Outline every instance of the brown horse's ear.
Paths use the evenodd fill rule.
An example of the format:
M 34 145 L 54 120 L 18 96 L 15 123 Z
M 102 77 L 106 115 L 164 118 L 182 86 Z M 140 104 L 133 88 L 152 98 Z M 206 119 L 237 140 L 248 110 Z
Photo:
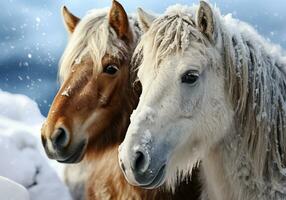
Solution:
M 79 23 L 80 19 L 81 18 L 79 18 L 74 15 L 68 10 L 66 6 L 63 6 L 62 9 L 62 16 L 64 20 L 65 25 L 69 33 L 73 33 L 77 24 Z
M 198 29 L 209 38 L 209 40 L 213 41 L 215 29 L 215 25 L 213 12 L 211 7 L 208 3 L 204 1 L 200 1 L 200 5 L 198 10 L 197 12 L 197 16 L 196 21 Z
M 130 30 L 129 28 L 129 24 L 128 17 L 123 7 L 120 3 L 115 0 L 113 0 L 112 6 L 109 15 L 109 22 L 110 26 L 114 29 L 118 36 L 120 38 L 124 40 L 126 39 L 128 40 L 132 39 L 132 35 Z

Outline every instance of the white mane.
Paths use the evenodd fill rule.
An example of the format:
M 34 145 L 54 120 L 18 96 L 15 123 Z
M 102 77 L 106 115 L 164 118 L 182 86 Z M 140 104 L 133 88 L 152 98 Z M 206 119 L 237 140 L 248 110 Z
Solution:
M 285 154 L 286 152 L 286 100 L 286 57 L 280 46 L 274 45 L 262 38 L 252 27 L 245 23 L 234 19 L 229 14 L 221 19 L 226 28 L 225 30 L 222 29 L 225 57 L 224 56 L 226 71 L 226 84 L 228 88 L 230 96 L 235 107 L 237 115 L 236 122 L 240 130 L 239 134 L 242 138 L 241 155 L 247 151 L 254 161 L 252 164 L 256 171 L 253 172 L 255 177 L 264 177 L 269 184 L 265 187 L 271 191 L 275 191 L 283 193 L 286 192 L 284 188 L 285 182 L 282 177 L 286 176 L 285 166 L 286 162 Z M 259 188 L 261 183 L 257 183 Z
M 142 59 L 154 60 L 154 67 L 158 67 L 160 61 L 170 54 L 178 53 L 182 53 L 189 48 L 189 46 L 192 40 L 197 39 L 205 40 L 201 35 L 198 30 L 194 29 L 195 23 L 193 18 L 195 9 L 186 6 L 176 5 L 169 8 L 166 12 L 168 14 L 158 18 L 154 21 L 148 32 L 143 35 L 135 51 L 134 56 L 133 62 L 135 62 L 134 67 L 138 67 Z M 141 55 L 142 54 L 143 46 L 145 45 L 145 41 L 149 41 L 148 44 L 154 45 L 150 49 L 154 50 L 147 55 L 145 55 L 143 59 Z
M 102 9 L 98 10 L 96 9 L 88 12 L 87 14 L 79 23 L 69 39 L 69 41 L 64 53 L 61 59 L 59 70 L 59 77 L 61 82 L 66 79 L 67 76 L 70 72 L 73 64 L 80 64 L 82 57 L 88 54 L 92 58 L 96 70 L 99 71 L 102 69 L 101 60 L 106 53 L 120 59 L 126 56 L 129 48 L 123 41 L 119 39 L 115 31 L 109 25 L 108 21 L 108 17 L 109 9 Z M 137 22 L 133 18 L 129 18 L 129 24 L 133 32 L 134 38 L 134 44 L 138 40 L 139 34 L 139 30 L 136 24 Z
M 221 46 L 223 54 L 223 69 L 225 76 L 225 85 L 232 102 L 235 113 L 235 122 L 237 129 L 237 133 L 241 138 L 241 146 L 238 153 L 239 155 L 246 154 L 250 156 L 253 161 L 254 177 L 264 177 L 266 182 L 270 183 L 266 188 L 276 191 L 286 193 L 285 185 L 286 167 L 286 69 L 286 59 L 285 54 L 280 46 L 272 44 L 268 41 L 264 39 L 248 24 L 232 18 L 231 15 L 222 16 L 218 10 L 214 8 L 214 15 L 218 33 L 217 38 L 221 37 Z M 181 53 L 189 49 L 196 48 L 196 43 L 204 44 L 205 48 L 211 45 L 204 35 L 200 32 L 196 26 L 194 17 L 197 7 L 188 8 L 184 6 L 176 6 L 167 10 L 165 14 L 154 21 L 147 33 L 143 35 L 134 55 L 134 61 L 137 68 L 143 60 L 154 60 L 154 65 L 149 67 L 157 68 L 162 59 L 172 54 Z M 146 45 L 150 45 L 146 48 L 153 51 L 145 52 L 143 58 L 142 54 Z M 211 66 L 221 68 L 222 66 Z M 205 49 L 198 49 L 203 52 Z

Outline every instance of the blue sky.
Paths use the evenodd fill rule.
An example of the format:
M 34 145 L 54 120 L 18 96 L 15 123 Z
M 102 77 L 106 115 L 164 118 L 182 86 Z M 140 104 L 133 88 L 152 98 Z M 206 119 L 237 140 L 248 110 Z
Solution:
M 8 0 L 0 2 L 1 11 L 0 16 L 0 89 L 12 92 L 26 94 L 37 101 L 43 114 L 47 113 L 49 105 L 58 87 L 56 80 L 56 74 L 59 59 L 63 51 L 67 41 L 67 34 L 62 23 L 60 12 L 61 5 L 67 5 L 70 10 L 77 16 L 82 17 L 89 10 L 95 8 L 109 7 L 112 0 L 24 0 Z M 286 48 L 286 0 L 214 0 L 210 2 L 220 8 L 222 14 L 232 13 L 234 17 L 247 22 L 254 26 L 262 35 Z M 122 0 L 121 2 L 128 12 L 135 12 L 137 6 L 154 12 L 161 13 L 169 6 L 177 3 L 191 5 L 199 1 L 187 0 Z

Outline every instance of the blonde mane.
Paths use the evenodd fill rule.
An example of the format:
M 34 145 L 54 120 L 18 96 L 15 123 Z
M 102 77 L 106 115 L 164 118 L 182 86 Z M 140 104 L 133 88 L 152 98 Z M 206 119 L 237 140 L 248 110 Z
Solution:
M 85 55 L 89 55 L 93 61 L 95 69 L 98 73 L 102 70 L 102 66 L 101 62 L 102 58 L 106 53 L 116 58 L 121 59 L 127 56 L 128 52 L 129 52 L 128 47 L 125 42 L 119 39 L 114 29 L 109 26 L 108 15 L 108 9 L 104 9 L 102 10 L 91 10 L 79 23 L 69 39 L 68 44 L 61 59 L 58 73 L 60 81 L 61 82 L 66 79 L 67 75 L 71 72 L 72 64 L 80 64 L 81 60 Z M 130 26 L 133 26 L 132 30 L 134 37 L 134 45 L 138 39 L 140 30 L 137 26 L 136 21 L 130 18 Z

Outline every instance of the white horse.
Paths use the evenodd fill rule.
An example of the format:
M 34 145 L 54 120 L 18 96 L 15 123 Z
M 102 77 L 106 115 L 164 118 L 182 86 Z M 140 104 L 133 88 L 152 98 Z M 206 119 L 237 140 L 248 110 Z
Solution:
M 195 6 L 191 8 L 177 6 L 169 10 L 162 16 L 156 19 L 139 9 L 139 17 L 142 28 L 145 32 L 136 50 L 134 58 L 138 68 L 138 74 L 143 90 L 138 107 L 131 116 L 131 123 L 124 141 L 119 148 L 119 159 L 122 170 L 130 183 L 134 185 L 146 188 L 156 188 L 164 183 L 171 188 L 176 187 L 178 172 L 183 177 L 191 172 L 195 164 L 201 161 L 203 186 L 202 199 L 216 200 L 286 199 L 286 70 L 286 60 L 280 47 L 272 44 L 264 39 L 251 27 L 245 23 L 234 19 L 230 15 L 222 16 L 217 9 L 213 9 L 208 3 L 201 1 L 199 7 Z

